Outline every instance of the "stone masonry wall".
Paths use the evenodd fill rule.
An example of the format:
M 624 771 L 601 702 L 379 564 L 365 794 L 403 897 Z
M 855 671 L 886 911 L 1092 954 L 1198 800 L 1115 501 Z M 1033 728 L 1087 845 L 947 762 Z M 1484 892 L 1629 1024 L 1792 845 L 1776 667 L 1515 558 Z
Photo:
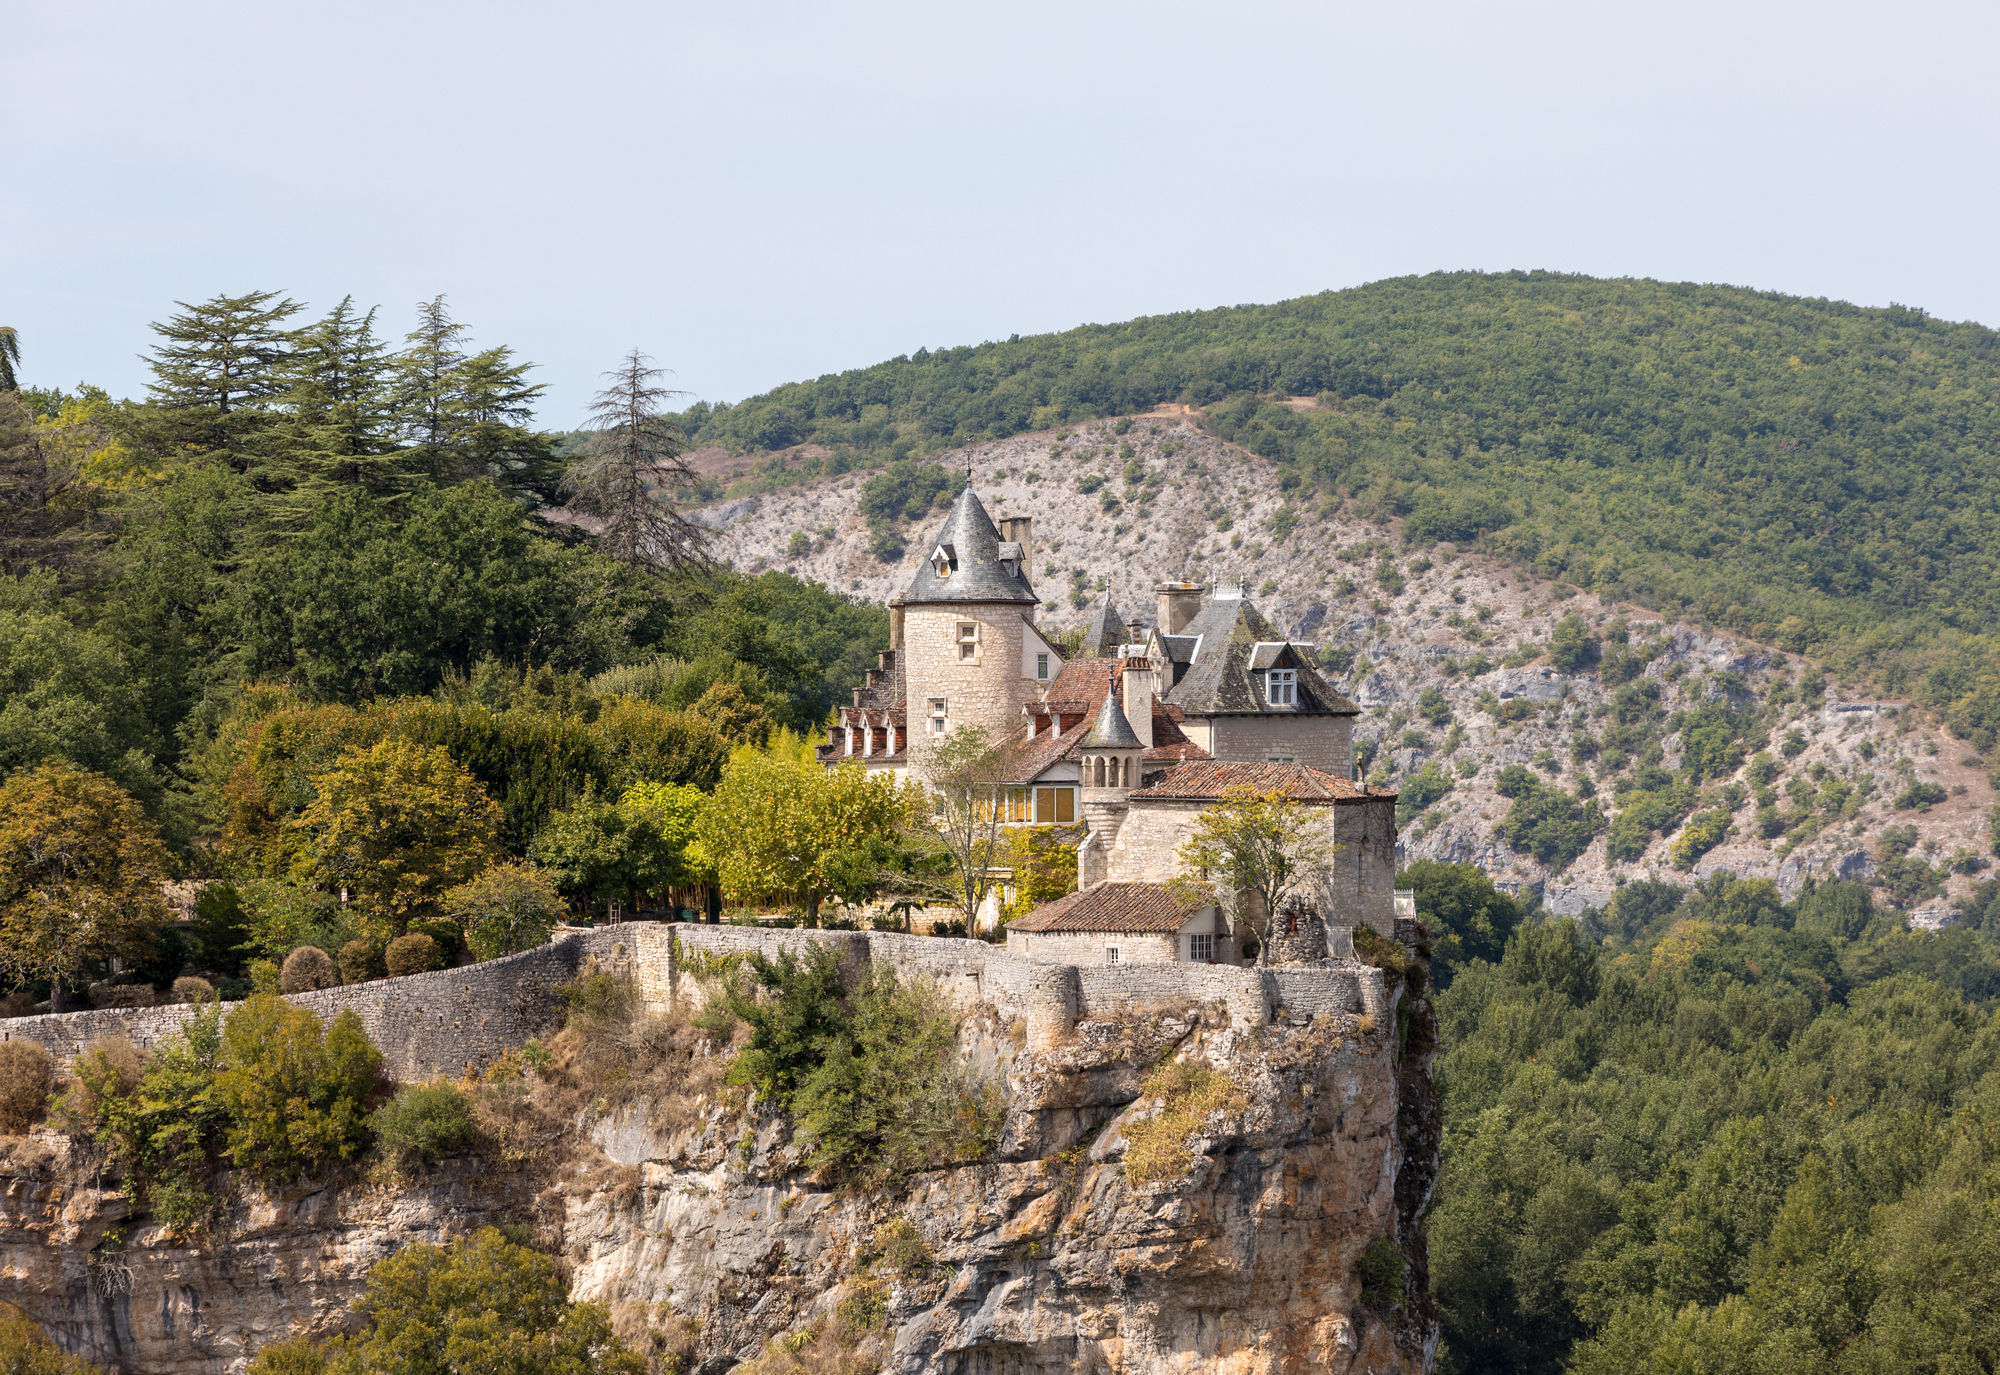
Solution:
M 1275 713 L 1265 716 L 1228 716 L 1189 718 L 1182 727 L 1187 736 L 1222 761 L 1261 763 L 1276 755 L 1346 778 L 1352 777 L 1351 717 L 1344 716 L 1293 716 Z
M 1357 962 L 1279 970 L 1161 961 L 1082 966 L 1020 960 L 985 942 L 876 932 L 806 931 L 692 924 L 632 923 L 568 935 L 537 950 L 470 966 L 293 995 L 287 1000 L 328 1018 L 351 1008 L 385 1058 L 385 1073 L 402 1083 L 478 1070 L 559 1021 L 556 986 L 574 977 L 587 956 L 634 979 L 644 1005 L 657 1009 L 701 997 L 700 974 L 706 962 L 756 952 L 770 958 L 816 945 L 831 947 L 853 978 L 871 962 L 889 965 L 902 977 L 931 977 L 958 1007 L 989 1003 L 1004 1017 L 1024 1019 L 1031 1044 L 1053 1044 L 1084 1018 L 1113 1018 L 1216 1001 L 1228 1007 L 1233 1023 L 1260 1026 L 1284 1009 L 1288 1015 L 1349 1015 L 1377 1009 L 1383 998 L 1381 973 Z M 35 1040 L 65 1064 L 99 1036 L 123 1035 L 146 1047 L 178 1032 L 195 1011 L 188 1005 L 141 1009 L 113 1009 L 0 1020 L 0 1039 Z
M 1025 624 L 1020 607 L 1009 604 L 969 604 L 965 605 L 913 605 L 905 608 L 904 643 L 907 717 L 913 745 L 921 742 L 929 728 L 929 698 L 945 698 L 950 725 L 978 725 L 997 741 L 1017 731 L 1022 723 L 1021 709 L 1031 690 L 1021 674 Z M 965 662 L 958 657 L 958 625 L 968 623 L 979 625 L 980 645 L 976 659 Z

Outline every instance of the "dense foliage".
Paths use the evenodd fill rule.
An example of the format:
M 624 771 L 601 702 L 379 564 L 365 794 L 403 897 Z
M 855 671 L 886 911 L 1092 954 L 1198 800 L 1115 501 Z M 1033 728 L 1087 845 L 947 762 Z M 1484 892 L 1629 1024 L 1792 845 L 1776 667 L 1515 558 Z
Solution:
M 572 1302 L 555 1259 L 508 1240 L 498 1229 L 486 1227 L 445 1247 L 418 1243 L 374 1264 L 360 1307 L 367 1323 L 361 1332 L 320 1345 L 303 1338 L 266 1345 L 249 1366 L 254 1375 L 365 1375 L 369 1372 L 395 1371 L 418 1375 L 531 1375 L 644 1375 L 648 1363 L 615 1338 L 608 1313 L 602 1305 Z
M 723 1004 L 727 1014 L 747 1025 L 750 1033 L 728 1076 L 796 1114 L 814 1166 L 849 1179 L 878 1181 L 979 1157 L 994 1148 L 1006 1105 L 1001 1083 L 973 1069 L 957 1045 L 958 1017 L 940 991 L 928 981 L 899 981 L 887 966 L 871 966 L 850 990 L 834 952 L 817 944 L 797 955 L 783 950 L 775 960 L 756 953 L 731 973 Z
M 1531 273 L 1434 273 L 1278 303 L 1168 315 L 910 355 L 682 416 L 693 442 L 756 451 L 811 441 L 834 452 L 759 478 L 898 460 L 967 442 L 1179 402 L 1207 408 L 1207 424 L 1277 465 L 1284 487 L 1349 492 L 1365 511 L 1406 517 L 1410 539 L 1478 542 L 1540 574 L 1722 624 L 1784 647 L 1915 682 L 1971 732 L 2000 729 L 2000 674 L 1982 637 L 2000 629 L 2000 491 L 1990 459 L 2000 438 L 2000 335 L 1898 306 L 1869 308 L 1737 288 Z M 1303 411 L 1282 403 L 1293 397 L 1318 398 Z
M 1993 884 L 1980 892 L 1966 924 L 1941 937 L 1914 936 L 1855 884 L 1821 884 L 1787 905 L 1770 882 L 1717 875 L 1691 892 L 1656 880 L 1625 885 L 1607 910 L 1505 930 L 1519 909 L 1472 871 L 1425 865 L 1405 877 L 1431 898 L 1441 1040 L 1438 1073 L 1446 1126 L 1444 1174 L 1431 1218 L 1432 1282 L 1445 1323 L 1444 1371 L 1989 1370 L 2000 1356 L 1985 1261 L 2000 1243 L 1992 1200 L 2000 1071 L 2000 951 L 1984 928 Z

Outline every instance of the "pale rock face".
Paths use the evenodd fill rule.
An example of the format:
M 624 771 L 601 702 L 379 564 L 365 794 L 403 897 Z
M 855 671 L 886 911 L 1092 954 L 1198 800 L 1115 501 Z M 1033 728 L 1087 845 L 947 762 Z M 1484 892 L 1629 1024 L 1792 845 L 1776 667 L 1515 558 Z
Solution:
M 967 1052 L 1004 1073 L 1010 1101 L 995 1159 L 918 1175 L 887 1191 L 842 1190 L 808 1176 L 788 1118 L 752 1109 L 747 1119 L 719 1106 L 675 1134 L 655 1131 L 644 1103 L 587 1123 L 588 1169 L 534 1173 L 457 1160 L 404 1187 L 352 1178 L 283 1194 L 241 1189 L 213 1237 L 179 1242 L 148 1222 L 129 1225 L 126 1199 L 92 1184 L 83 1161 L 20 1162 L 0 1173 L 0 1293 L 22 1304 L 66 1346 L 115 1369 L 157 1375 L 238 1373 L 265 1341 L 348 1329 L 370 1264 L 413 1243 L 442 1241 L 491 1222 L 531 1223 L 566 1259 L 577 1299 L 669 1305 L 702 1325 L 695 1370 L 716 1375 L 840 1305 L 866 1273 L 877 1229 L 896 1216 L 914 1223 L 932 1263 L 895 1279 L 887 1304 L 889 1368 L 900 1373 L 1112 1371 L 1133 1375 L 1428 1371 L 1437 1344 L 1419 1219 L 1436 1177 L 1437 1115 L 1428 1075 L 1433 1026 L 1427 1002 L 1412 1000 L 1401 1056 L 1393 1017 L 1367 1031 L 1349 1014 L 1245 1029 L 1214 1008 L 1081 1023 L 1058 1046 L 1038 1051 L 989 1011 L 975 1011 L 961 1037 Z M 1138 1095 L 1152 1066 L 1177 1057 L 1227 1074 L 1241 1106 L 1214 1113 L 1191 1140 L 1192 1164 L 1185 1180 L 1134 1186 L 1125 1175 L 1126 1128 L 1159 1110 Z M 1385 1316 L 1363 1306 L 1356 1261 L 1379 1238 L 1401 1249 L 1410 1301 Z

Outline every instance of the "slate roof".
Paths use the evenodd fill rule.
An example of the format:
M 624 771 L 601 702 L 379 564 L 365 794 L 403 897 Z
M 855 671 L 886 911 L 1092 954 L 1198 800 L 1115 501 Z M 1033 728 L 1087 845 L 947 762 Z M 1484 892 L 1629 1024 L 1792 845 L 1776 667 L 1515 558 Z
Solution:
M 1107 590 L 1099 607 L 1086 622 L 1079 657 L 1115 657 L 1117 647 L 1127 642 L 1129 631 L 1113 604 Z
M 1025 567 L 1012 574 L 1001 563 L 998 531 L 969 484 L 959 495 L 943 526 L 925 553 L 925 558 L 903 598 L 905 603 L 970 602 L 1036 604 L 1040 599 L 1027 580 Z M 941 546 L 948 552 L 951 565 L 943 578 L 938 577 L 929 556 Z
M 1247 599 L 1212 597 L 1179 636 L 1163 637 L 1169 659 L 1175 663 L 1175 684 L 1165 695 L 1189 715 L 1267 714 L 1276 715 L 1359 715 L 1359 708 L 1328 685 L 1308 656 L 1286 639 Z M 1297 705 L 1272 709 L 1264 701 L 1261 672 L 1276 665 L 1297 670 Z M 1184 671 L 1178 663 L 1179 641 L 1198 638 L 1199 642 Z
M 1105 881 L 1047 904 L 1008 924 L 1008 930 L 1038 933 L 1067 932 L 1144 933 L 1177 933 L 1199 906 L 1187 906 L 1165 884 Z
M 1294 800 L 1304 802 L 1348 802 L 1366 799 L 1393 799 L 1398 795 L 1388 790 L 1374 789 L 1302 764 L 1220 762 L 1211 759 L 1183 763 L 1165 773 L 1152 785 L 1132 792 L 1131 800 L 1217 800 L 1232 788 L 1248 787 L 1264 794 L 1275 790 Z
M 1119 692 L 1110 690 L 1107 683 L 1107 691 L 1095 724 L 1080 742 L 1084 748 L 1139 748 L 1142 743 L 1129 721 L 1122 707 Z

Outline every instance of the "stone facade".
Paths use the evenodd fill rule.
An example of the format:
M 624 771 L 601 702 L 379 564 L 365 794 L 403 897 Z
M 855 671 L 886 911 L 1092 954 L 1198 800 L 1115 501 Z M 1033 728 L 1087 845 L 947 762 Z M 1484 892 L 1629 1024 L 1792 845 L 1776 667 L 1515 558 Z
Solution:
M 1188 738 L 1218 760 L 1257 762 L 1280 759 L 1307 765 L 1343 777 L 1353 777 L 1350 716 L 1288 716 L 1276 715 L 1188 717 L 1182 727 Z
M 1020 675 L 1026 626 L 1023 608 L 1008 604 L 914 605 L 905 609 L 903 654 L 906 662 L 906 714 L 913 746 L 920 752 L 929 735 L 933 699 L 945 699 L 949 727 L 976 726 L 998 741 L 1020 730 L 1023 704 L 1040 689 Z M 960 654 L 962 628 L 969 625 L 976 636 L 974 656 L 968 660 Z

